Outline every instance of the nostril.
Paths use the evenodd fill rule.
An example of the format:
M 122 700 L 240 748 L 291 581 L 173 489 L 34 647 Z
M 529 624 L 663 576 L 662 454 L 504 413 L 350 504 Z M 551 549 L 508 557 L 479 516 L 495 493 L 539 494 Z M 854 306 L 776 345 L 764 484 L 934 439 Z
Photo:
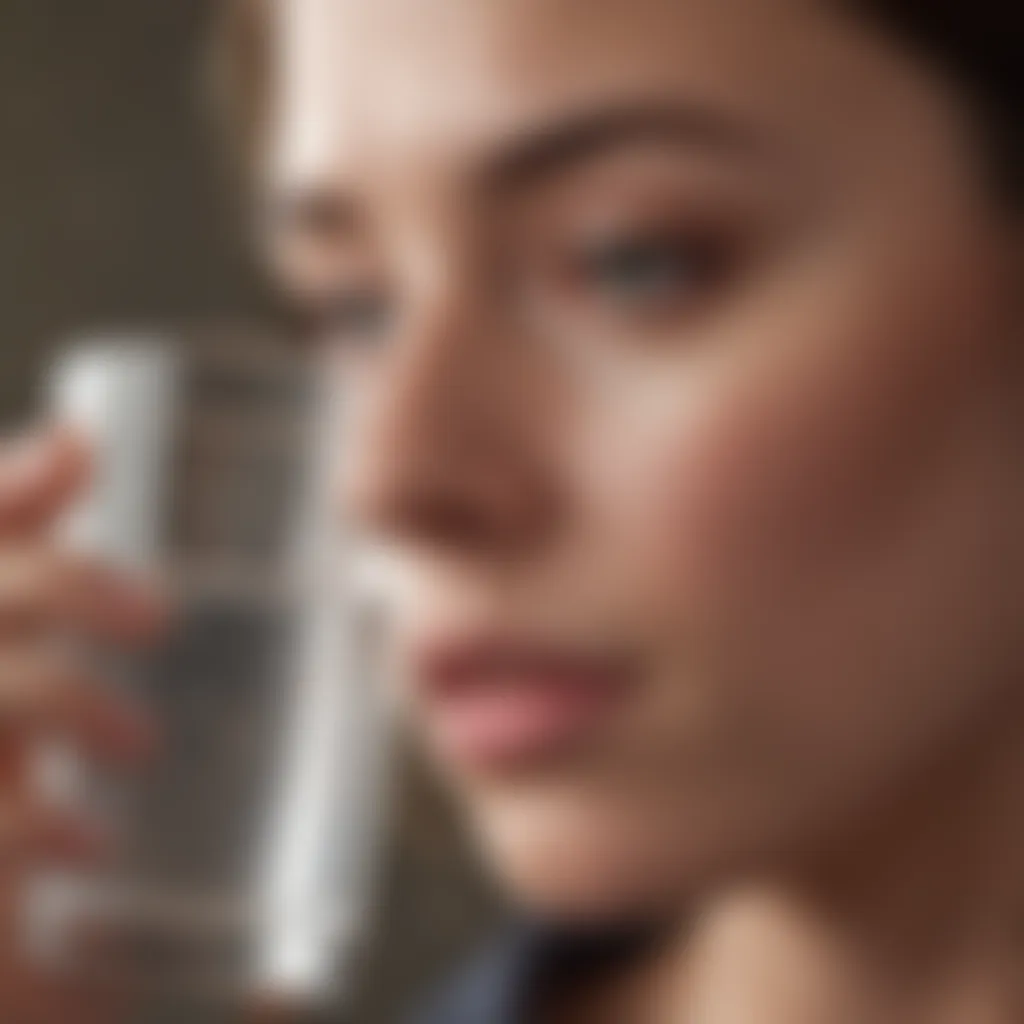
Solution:
M 404 511 L 404 531 L 407 536 L 417 538 L 438 546 L 450 549 L 478 549 L 494 546 L 508 539 L 507 523 L 493 510 L 480 503 L 439 496 L 423 496 L 416 505 L 409 504 Z
M 543 501 L 539 484 L 508 467 L 492 472 L 475 471 L 467 464 L 431 468 L 426 458 L 404 467 L 367 467 L 363 473 L 349 475 L 341 487 L 340 500 L 344 515 L 378 536 L 415 545 L 478 552 L 482 549 L 518 548 L 536 535 L 548 503 Z

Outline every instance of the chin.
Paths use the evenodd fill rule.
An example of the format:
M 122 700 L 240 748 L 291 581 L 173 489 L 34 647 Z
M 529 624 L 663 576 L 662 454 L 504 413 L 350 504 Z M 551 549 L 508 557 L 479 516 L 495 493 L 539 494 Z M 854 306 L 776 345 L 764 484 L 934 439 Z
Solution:
M 693 832 L 683 835 L 673 825 L 679 815 L 629 813 L 619 806 L 593 805 L 573 794 L 519 796 L 476 809 L 473 817 L 477 838 L 493 875 L 516 904 L 541 917 L 581 923 L 621 923 L 680 911 L 710 883 L 722 861 L 705 842 L 699 849 L 693 845 Z

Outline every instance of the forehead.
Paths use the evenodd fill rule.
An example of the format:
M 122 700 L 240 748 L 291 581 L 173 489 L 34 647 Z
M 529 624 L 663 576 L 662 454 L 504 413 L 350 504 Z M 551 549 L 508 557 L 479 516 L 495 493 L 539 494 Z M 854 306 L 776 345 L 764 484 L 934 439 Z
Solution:
M 844 109 L 844 134 L 855 131 L 849 112 L 866 108 L 865 83 L 857 77 L 857 50 L 825 4 L 799 0 L 290 0 L 275 10 L 276 82 L 271 140 L 272 178 L 290 185 L 325 175 L 376 179 L 405 167 L 427 176 L 432 167 L 458 165 L 500 140 L 582 109 L 639 101 L 679 99 L 742 119 L 826 140 L 835 129 L 836 107 Z

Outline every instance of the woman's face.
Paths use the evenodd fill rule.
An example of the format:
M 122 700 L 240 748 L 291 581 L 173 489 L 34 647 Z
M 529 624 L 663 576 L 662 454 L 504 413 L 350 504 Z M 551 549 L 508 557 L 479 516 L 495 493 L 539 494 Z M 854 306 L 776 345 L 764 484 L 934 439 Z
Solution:
M 462 798 L 497 870 L 523 899 L 549 910 L 586 915 L 621 913 L 683 897 L 713 877 L 809 855 L 936 768 L 1010 706 L 1022 657 L 1012 616 L 1021 587 L 1021 343 L 1007 228 L 986 197 L 969 130 L 953 97 L 907 55 L 828 3 L 786 0 L 291 0 L 277 17 L 278 75 L 268 174 L 272 258 L 295 293 L 330 318 L 332 366 L 351 398 L 344 473 L 351 505 L 386 558 L 400 637 L 403 694 L 428 746 Z

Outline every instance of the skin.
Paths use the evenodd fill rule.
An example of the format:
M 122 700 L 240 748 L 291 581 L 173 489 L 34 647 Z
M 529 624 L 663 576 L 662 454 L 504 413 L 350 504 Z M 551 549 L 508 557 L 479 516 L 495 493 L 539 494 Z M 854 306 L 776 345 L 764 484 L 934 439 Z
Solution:
M 275 17 L 276 95 L 264 162 L 267 250 L 278 275 L 300 304 L 325 317 L 323 360 L 350 401 L 343 485 L 346 508 L 379 551 L 403 653 L 429 635 L 496 628 L 622 659 L 631 666 L 629 698 L 584 745 L 528 770 L 474 771 L 446 755 L 405 664 L 407 710 L 457 793 L 493 870 L 518 900 L 545 913 L 599 922 L 653 913 L 679 921 L 678 936 L 648 961 L 553 1000 L 551 1020 L 736 1022 L 1013 1020 L 1022 880 L 1015 823 L 1024 804 L 1024 658 L 1016 622 L 1022 589 L 1022 385 L 1018 223 L 987 191 L 970 122 L 954 91 L 884 37 L 827 4 L 798 0 L 602 0 L 582 8 L 571 0 L 339 0 L 293 0 Z
M 60 550 L 47 536 L 58 514 L 89 478 L 88 454 L 80 443 L 63 429 L 47 429 L 6 443 L 0 453 L 0 749 L 0 1017 L 29 1023 L 109 1021 L 121 1003 L 116 995 L 84 981 L 58 983 L 26 956 L 21 930 L 21 901 L 27 874 L 41 866 L 93 866 L 110 853 L 109 836 L 81 813 L 68 814 L 40 803 L 30 781 L 30 762 L 37 745 L 58 738 L 110 769 L 126 770 L 144 759 L 152 743 L 152 730 L 139 711 L 104 695 L 101 684 L 89 671 L 53 650 L 53 631 L 72 632 L 137 649 L 160 635 L 164 614 L 161 602 L 142 581 L 131 580 L 102 565 Z
M 585 33 L 571 3 L 385 3 L 293 4 L 279 22 L 279 108 L 270 134 L 271 248 L 280 271 L 306 301 L 334 303 L 338 371 L 351 390 L 347 500 L 389 555 L 401 634 L 499 628 L 634 658 L 640 680 L 629 703 L 584 750 L 530 773 L 474 773 L 438 754 L 496 871 L 520 899 L 550 913 L 598 918 L 685 907 L 735 885 L 797 888 L 815 906 L 872 886 L 854 875 L 895 859 L 906 809 L 953 802 L 954 780 L 984 776 L 977 753 L 1018 743 L 1021 653 L 1015 625 L 1021 580 L 1020 333 L 1013 226 L 982 185 L 977 146 L 955 94 L 882 37 L 822 4 L 687 1 L 588 5 Z M 643 244 L 654 227 L 676 232 L 693 272 L 649 299 L 573 264 L 591 231 Z M 801 930 L 767 898 L 750 898 L 752 920 L 780 917 L 775 938 Z M 702 231 L 726 253 L 727 272 L 700 276 Z M 352 295 L 387 304 L 390 322 L 350 316 Z M 585 135 L 590 145 L 536 143 Z M 594 133 L 592 118 L 624 122 Z
M 984 188 L 977 145 L 955 93 L 887 40 L 822 3 L 696 0 L 588 5 L 585 32 L 571 2 L 567 2 L 295 4 L 279 20 L 279 104 L 270 135 L 271 253 L 301 299 L 333 305 L 338 374 L 352 392 L 346 498 L 389 557 L 401 635 L 495 628 L 631 658 L 639 680 L 629 702 L 583 750 L 530 772 L 475 773 L 437 753 L 496 871 L 519 899 L 548 913 L 597 919 L 701 906 L 707 926 L 687 939 L 702 980 L 723 974 L 760 1009 L 775 1005 L 718 934 L 738 934 L 780 951 L 777 977 L 804 973 L 817 949 L 825 1005 L 859 1007 L 854 990 L 888 1000 L 849 966 L 864 949 L 889 950 L 928 906 L 955 903 L 951 879 L 963 877 L 962 807 L 1019 807 L 1018 768 L 1003 753 L 1019 749 L 1022 653 L 1016 627 L 1021 585 L 1020 328 L 1016 226 Z M 594 234 L 626 247 L 668 230 L 684 269 L 653 260 L 636 280 L 595 272 L 580 254 Z M 719 1004 L 719 985 L 693 984 L 694 1020 L 752 1019 Z M 905 909 L 889 905 L 929 857 L 940 863 Z M 969 823 L 995 852 L 1014 839 L 975 812 Z M 352 315 L 352 297 L 384 304 L 391 319 Z M 821 1019 L 782 996 L 778 1020 Z M 992 872 L 982 855 L 962 885 Z

